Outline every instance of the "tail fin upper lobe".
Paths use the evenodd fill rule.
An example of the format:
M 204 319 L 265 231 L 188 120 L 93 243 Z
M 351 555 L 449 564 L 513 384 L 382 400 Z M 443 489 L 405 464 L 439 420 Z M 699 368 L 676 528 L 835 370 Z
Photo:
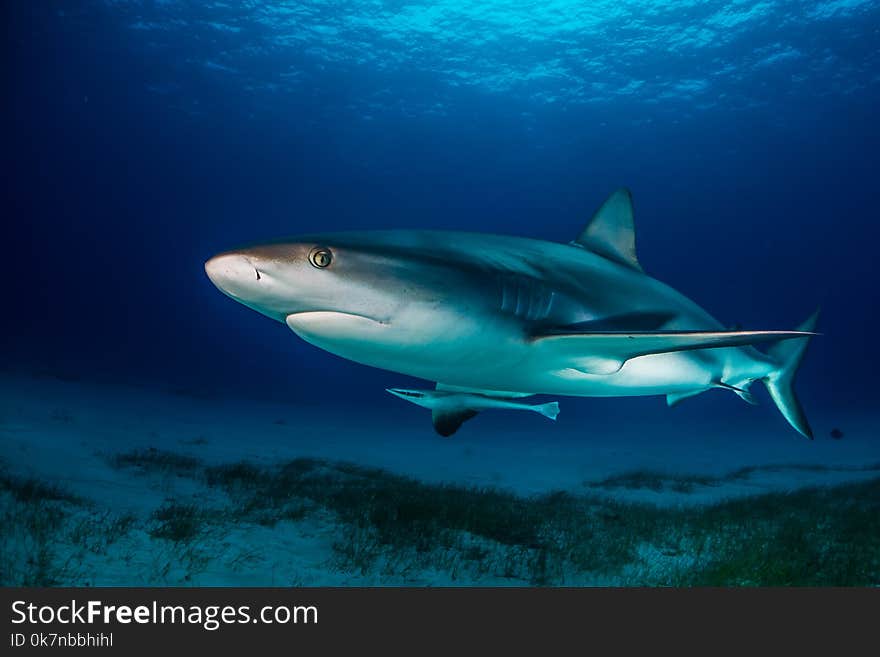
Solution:
M 782 341 L 773 346 L 768 353 L 779 367 L 762 379 L 771 397 L 786 420 L 800 433 L 810 439 L 814 438 L 812 432 L 803 409 L 794 392 L 793 385 L 794 378 L 809 343 L 810 337 Z M 814 331 L 820 310 L 816 310 L 807 320 L 798 327 L 798 331 Z

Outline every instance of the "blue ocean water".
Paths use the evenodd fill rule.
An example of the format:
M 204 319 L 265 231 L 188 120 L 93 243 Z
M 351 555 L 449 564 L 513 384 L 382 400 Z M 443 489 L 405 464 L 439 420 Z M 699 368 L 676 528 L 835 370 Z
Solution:
M 367 427 L 377 414 L 412 430 L 416 444 L 434 445 L 427 415 L 385 394 L 385 387 L 417 387 L 412 379 L 341 360 L 299 341 L 289 330 L 219 295 L 202 270 L 207 257 L 237 245 L 304 233 L 383 228 L 428 228 L 503 233 L 564 242 L 573 239 L 609 192 L 624 185 L 634 192 L 638 257 L 648 273 L 682 291 L 726 324 L 758 329 L 790 329 L 821 305 L 820 330 L 798 375 L 797 390 L 821 441 L 829 442 L 832 428 L 876 446 L 878 340 L 877 265 L 880 129 L 880 3 L 870 0 L 527 2 L 516 0 L 247 2 L 158 0 L 4 2 L 4 271 L 3 368 L 11 377 L 43 371 L 68 380 L 186 390 L 201 399 L 286 404 L 323 408 L 337 432 L 360 434 L 379 451 L 383 442 Z M 767 425 L 777 460 L 799 461 L 804 446 L 767 400 L 756 410 L 729 395 L 711 394 L 670 413 L 659 399 L 563 400 L 564 441 L 627 433 L 626 420 L 639 417 L 653 429 L 636 438 L 656 447 L 666 430 L 709 436 L 713 427 Z M 468 423 L 466 441 L 498 443 L 507 428 L 538 439 L 553 432 L 541 419 L 498 416 Z M 768 437 L 744 431 L 737 438 L 751 456 Z M 365 454 L 342 443 L 324 455 L 356 461 Z M 721 472 L 742 462 L 712 463 Z

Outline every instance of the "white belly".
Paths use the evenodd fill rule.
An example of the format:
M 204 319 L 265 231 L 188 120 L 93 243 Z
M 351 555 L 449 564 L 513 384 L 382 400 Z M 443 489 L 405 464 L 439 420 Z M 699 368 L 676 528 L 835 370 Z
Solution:
M 550 373 L 550 378 L 565 381 L 555 387 L 557 393 L 579 396 L 610 396 L 663 395 L 675 392 L 689 391 L 707 387 L 720 376 L 710 359 L 695 357 L 694 353 L 676 352 L 637 357 L 627 361 L 619 371 L 611 374 L 594 374 L 568 369 Z M 551 380 L 547 385 L 554 385 Z
M 388 326 L 358 317 L 335 313 L 305 313 L 288 319 L 288 323 L 302 337 L 313 344 L 345 358 L 383 369 L 462 388 L 536 394 L 542 393 L 575 396 L 621 396 L 660 395 L 706 388 L 723 376 L 726 349 L 676 352 L 642 356 L 626 361 L 619 371 L 608 374 L 599 374 L 579 369 L 571 359 L 550 357 L 532 343 L 490 325 L 483 325 L 481 331 L 463 330 L 460 322 L 434 334 L 431 339 L 418 339 L 415 332 L 401 333 Z M 320 332 L 312 331 L 319 324 Z

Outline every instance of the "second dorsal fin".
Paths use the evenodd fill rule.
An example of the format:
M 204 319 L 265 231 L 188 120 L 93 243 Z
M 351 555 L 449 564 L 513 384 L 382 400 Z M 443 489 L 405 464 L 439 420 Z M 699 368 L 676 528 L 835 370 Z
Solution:
M 632 198 L 630 191 L 625 188 L 620 188 L 611 194 L 595 213 L 573 244 L 594 252 L 606 258 L 640 271 L 643 271 L 636 254 Z

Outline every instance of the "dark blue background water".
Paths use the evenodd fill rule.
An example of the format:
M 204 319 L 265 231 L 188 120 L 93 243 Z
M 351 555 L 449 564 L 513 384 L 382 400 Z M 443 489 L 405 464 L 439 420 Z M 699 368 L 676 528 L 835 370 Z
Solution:
M 348 363 L 306 345 L 284 328 L 232 302 L 214 289 L 201 270 L 206 257 L 240 243 L 306 232 L 360 228 L 423 227 L 477 230 L 569 241 L 611 189 L 627 184 L 635 195 L 639 256 L 647 272 L 689 294 L 724 322 L 755 328 L 793 328 L 821 302 L 825 314 L 798 383 L 806 405 L 863 405 L 876 400 L 877 252 L 880 77 L 880 2 L 779 2 L 759 4 L 747 1 L 728 8 L 724 3 L 452 3 L 346 2 L 289 6 L 292 13 L 271 12 L 259 3 L 105 2 L 4 2 L 3 365 L 21 369 L 46 368 L 87 377 L 201 386 L 244 396 L 314 401 L 334 391 L 346 408 L 383 399 L 383 388 L 405 378 Z

